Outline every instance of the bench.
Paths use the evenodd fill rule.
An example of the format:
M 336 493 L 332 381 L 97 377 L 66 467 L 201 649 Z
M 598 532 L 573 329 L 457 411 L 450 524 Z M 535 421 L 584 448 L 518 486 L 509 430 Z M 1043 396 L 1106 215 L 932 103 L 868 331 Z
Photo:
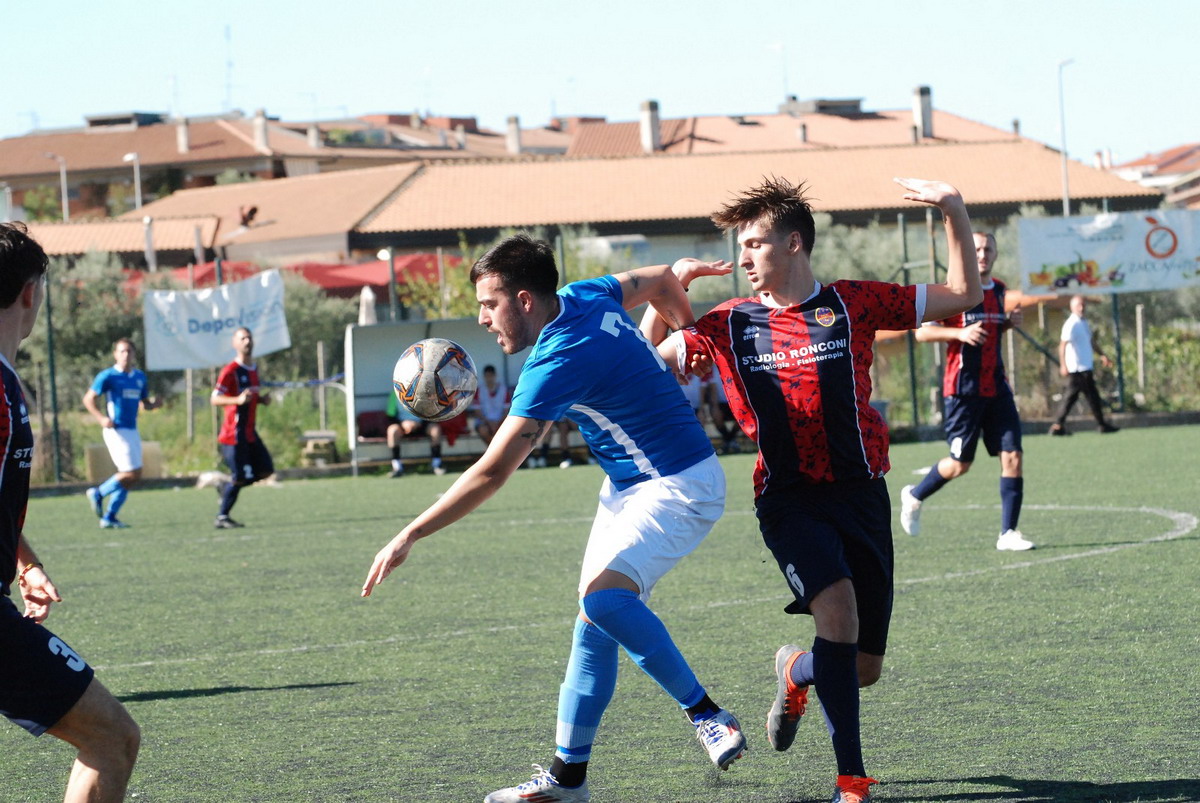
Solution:
M 356 430 L 351 458 L 352 474 L 357 475 L 359 466 L 365 465 L 370 466 L 389 464 L 391 455 L 387 443 L 387 430 L 392 420 L 383 410 L 362 411 L 356 415 Z M 483 453 L 485 447 L 482 441 L 475 433 L 472 423 L 464 412 L 461 423 L 457 418 L 443 424 L 442 458 L 447 462 L 460 462 L 474 459 Z M 430 457 L 429 438 L 423 433 L 403 437 L 401 450 L 402 460 L 406 466 L 427 462 Z

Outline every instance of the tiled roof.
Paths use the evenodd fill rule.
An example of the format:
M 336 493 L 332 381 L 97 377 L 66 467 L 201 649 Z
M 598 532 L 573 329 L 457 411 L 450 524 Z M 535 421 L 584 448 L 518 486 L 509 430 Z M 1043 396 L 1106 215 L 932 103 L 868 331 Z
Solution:
M 55 256 L 83 254 L 89 251 L 137 253 L 144 251 L 146 242 L 144 225 L 140 217 L 136 219 L 76 222 L 28 223 L 31 236 L 40 243 L 48 255 Z M 156 250 L 178 250 L 193 251 L 196 239 L 195 230 L 199 226 L 202 247 L 211 248 L 218 230 L 218 218 L 212 214 L 190 217 L 160 218 L 153 220 L 152 235 Z
M 177 125 L 173 122 L 139 126 L 105 126 L 71 131 L 40 133 L 0 140 L 0 177 L 19 179 L 40 177 L 57 186 L 59 168 L 56 161 L 44 155 L 49 152 L 65 158 L 68 176 L 86 171 L 127 171 L 133 168 L 122 160 L 126 153 L 137 152 L 143 173 L 156 168 L 175 167 L 214 162 L 247 162 L 267 157 L 316 159 L 320 161 L 367 160 L 377 163 L 411 160 L 420 156 L 406 151 L 372 148 L 310 147 L 306 136 L 273 121 L 267 122 L 267 151 L 260 150 L 254 145 L 253 119 L 220 119 L 188 123 L 189 147 L 187 153 L 179 153 L 177 142 Z
M 660 121 L 660 133 L 663 153 L 704 153 L 897 145 L 912 144 L 912 110 L 887 110 L 843 115 L 817 112 L 794 116 L 787 114 L 724 116 L 706 116 Z M 580 125 L 567 152 L 567 156 L 629 156 L 641 154 L 640 124 L 636 122 L 607 123 L 593 122 Z M 928 144 L 948 142 L 991 141 L 1017 137 L 1010 132 L 934 109 L 932 113 L 934 138 L 922 140 Z M 801 124 L 805 127 L 806 140 L 801 138 Z
M 1008 140 L 1003 142 L 678 156 L 657 156 L 607 159 L 565 159 L 519 162 L 476 162 L 432 164 L 357 230 L 364 232 L 412 231 L 706 218 L 734 192 L 759 182 L 767 174 L 808 182 L 817 211 L 882 211 L 909 208 L 892 176 L 911 176 L 947 180 L 961 190 L 969 205 L 1017 204 L 1027 202 L 1051 202 L 1062 197 L 1059 153 L 1027 140 Z M 1073 161 L 1068 163 L 1071 194 L 1076 199 L 1143 198 L 1151 205 L 1162 194 Z
M 1125 171 L 1132 168 L 1142 168 L 1139 172 L 1144 175 L 1171 174 L 1177 175 L 1200 170 L 1200 142 L 1177 146 L 1155 154 L 1148 154 L 1139 159 L 1114 166 L 1113 171 Z
M 216 244 L 264 242 L 330 234 L 343 234 L 351 230 L 403 183 L 423 168 L 421 163 L 405 163 L 381 167 L 316 174 L 294 178 L 250 182 L 180 191 L 125 215 L 121 219 L 140 219 L 147 214 L 156 218 L 208 214 L 219 216 L 221 223 Z M 252 226 L 240 228 L 240 209 L 251 206 L 258 207 Z

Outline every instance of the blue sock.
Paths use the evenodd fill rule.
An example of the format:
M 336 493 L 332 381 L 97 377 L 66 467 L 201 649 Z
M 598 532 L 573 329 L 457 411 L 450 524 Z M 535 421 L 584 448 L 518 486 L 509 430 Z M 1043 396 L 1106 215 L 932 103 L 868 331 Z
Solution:
M 912 496 L 918 500 L 923 500 L 941 489 L 949 480 L 943 477 L 938 470 L 938 465 L 936 462 L 912 491 Z
M 566 764 L 575 764 L 589 761 L 596 730 L 615 689 L 618 665 L 618 644 L 594 625 L 577 618 L 574 631 L 572 648 L 564 681 L 560 687 L 556 739 L 557 745 L 556 756 Z
M 1001 534 L 1011 529 L 1017 529 L 1023 498 L 1023 477 L 1002 477 L 1000 479 L 1000 494 L 1002 506 L 1002 517 Z
M 581 602 L 585 615 L 605 633 L 623 647 L 636 664 L 654 680 L 685 709 L 695 705 L 704 698 L 705 692 L 676 646 L 659 618 L 631 591 L 624 589 L 604 589 L 585 595 Z
M 813 652 L 809 651 L 799 656 L 793 663 L 789 674 L 792 682 L 799 686 L 809 685 L 813 683 L 814 677 L 813 667 L 814 661 Z
M 861 749 L 859 713 L 859 682 L 857 672 L 857 644 L 830 642 L 817 636 L 812 646 L 813 664 L 813 680 L 832 741 L 839 775 L 866 776 Z
M 240 491 L 240 485 L 232 482 L 225 484 L 220 506 L 219 511 L 219 516 L 227 516 L 236 502 Z
M 112 492 L 112 497 L 109 502 L 107 511 L 104 517 L 114 521 L 117 513 L 125 501 L 129 492 L 124 486 L 118 485 L 117 489 Z
M 106 497 L 122 487 L 115 474 L 114 474 L 98 486 L 98 491 L 101 498 Z

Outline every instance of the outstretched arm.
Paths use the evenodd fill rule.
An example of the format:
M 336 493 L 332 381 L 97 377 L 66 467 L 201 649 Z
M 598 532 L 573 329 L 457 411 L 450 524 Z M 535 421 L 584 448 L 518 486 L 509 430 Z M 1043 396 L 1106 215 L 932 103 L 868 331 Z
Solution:
M 945 284 L 927 284 L 926 308 L 923 320 L 928 321 L 940 320 L 970 309 L 983 301 L 977 261 L 974 252 L 971 226 L 962 197 L 956 189 L 945 182 L 896 177 L 895 181 L 908 190 L 903 197 L 908 200 L 937 207 L 942 213 L 946 230 L 949 260 Z
M 361 597 L 370 596 L 372 589 L 404 562 L 415 542 L 463 518 L 493 495 L 521 465 L 554 422 L 537 420 L 515 416 L 507 416 L 482 457 L 464 472 L 436 502 L 419 515 L 377 553 L 361 590 Z
M 732 263 L 720 260 L 704 261 L 692 258 L 682 258 L 671 265 L 671 271 L 678 279 L 685 293 L 693 280 L 701 276 L 726 275 L 733 271 Z M 660 314 L 653 306 L 645 312 L 639 326 L 643 333 L 652 344 L 658 345 L 666 338 L 670 330 L 677 330 L 683 327 L 673 325 Z M 688 308 L 690 315 L 690 304 Z

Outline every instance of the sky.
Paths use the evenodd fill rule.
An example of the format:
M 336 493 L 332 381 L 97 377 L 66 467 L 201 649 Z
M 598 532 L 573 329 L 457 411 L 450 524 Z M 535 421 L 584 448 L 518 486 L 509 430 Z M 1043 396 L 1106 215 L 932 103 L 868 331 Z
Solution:
M 1200 20 L 1200 0 L 1159 0 L 1149 3 L 1115 0 L 939 0 L 742 0 L 738 2 L 627 0 L 581 3 L 564 0 L 395 0 L 343 6 L 323 0 L 209 0 L 199 3 L 170 0 L 49 0 L 7 4 L 2 31 L 8 77 L 0 106 L 0 137 L 20 136 L 35 128 L 79 127 L 87 115 L 135 110 L 197 116 L 239 109 L 298 121 L 387 112 L 476 117 L 482 127 L 503 131 L 508 116 L 519 116 L 523 128 L 544 125 L 554 116 L 595 115 L 614 121 L 636 120 L 641 102 L 657 99 L 662 117 L 773 113 L 788 94 L 800 98 L 861 98 L 864 110 L 909 109 L 914 87 L 928 85 L 936 108 L 1007 130 L 1019 119 L 1022 134 L 1058 148 L 1062 143 L 1061 107 L 1069 156 L 1091 164 L 1094 152 L 1109 149 L 1116 163 L 1200 139 L 1200 62 L 1195 57 Z

